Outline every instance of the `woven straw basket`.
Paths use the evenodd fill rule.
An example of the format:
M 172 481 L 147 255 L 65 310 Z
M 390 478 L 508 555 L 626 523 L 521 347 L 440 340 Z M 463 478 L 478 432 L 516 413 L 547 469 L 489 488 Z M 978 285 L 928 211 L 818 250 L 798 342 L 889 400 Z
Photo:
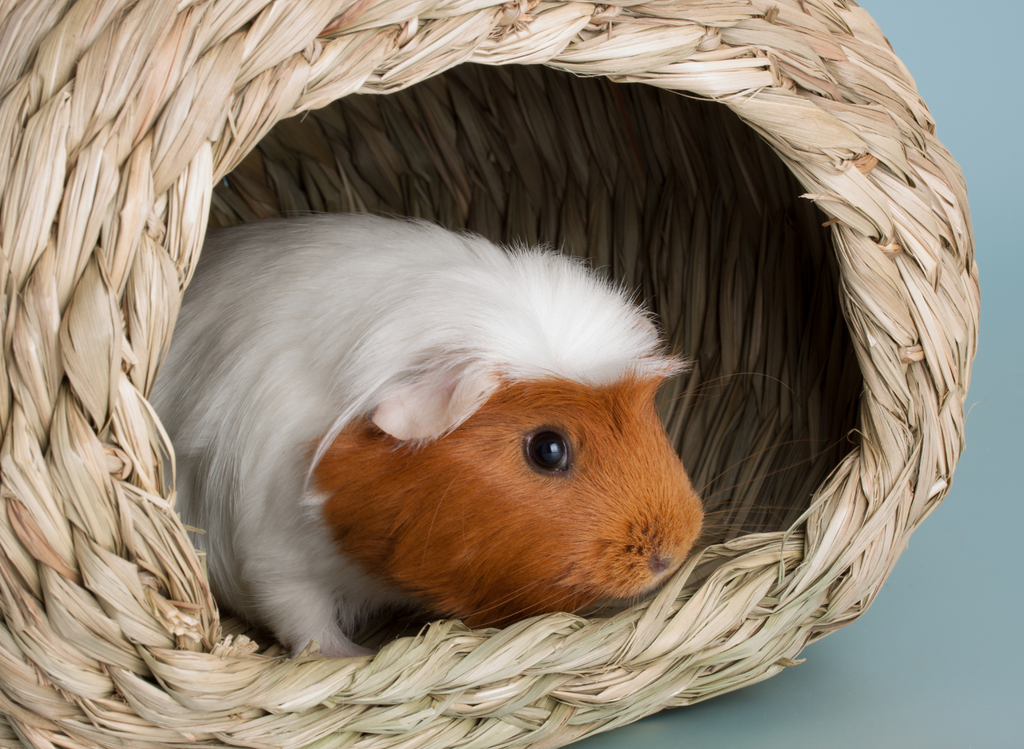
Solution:
M 851 0 L 665 0 L 607 5 L 469 0 L 1 0 L 0 5 L 0 244 L 3 281 L 2 504 L 0 515 L 0 746 L 490 747 L 553 746 L 756 682 L 792 665 L 804 645 L 850 622 L 869 606 L 913 530 L 945 496 L 963 443 L 964 401 L 977 340 L 979 296 L 965 186 L 908 74 L 870 18 Z M 632 288 L 654 309 L 673 345 L 697 361 L 693 371 L 667 385 L 659 402 L 670 435 L 708 506 L 703 550 L 653 598 L 580 616 L 552 613 L 499 630 L 471 631 L 457 621 L 418 623 L 366 636 L 383 649 L 373 659 L 284 658 L 276 645 L 217 613 L 199 559 L 173 510 L 171 447 L 147 401 L 207 227 L 290 213 L 350 210 L 421 216 L 501 240 L 543 241 L 580 255 Z

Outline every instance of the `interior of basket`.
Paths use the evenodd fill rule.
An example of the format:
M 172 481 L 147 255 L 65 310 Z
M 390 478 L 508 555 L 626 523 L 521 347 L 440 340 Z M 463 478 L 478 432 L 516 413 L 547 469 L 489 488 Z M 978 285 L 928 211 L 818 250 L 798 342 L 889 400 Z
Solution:
M 539 66 L 462 66 L 388 96 L 350 96 L 320 110 L 280 122 L 213 192 L 211 228 L 280 215 L 356 211 L 427 218 L 453 229 L 469 229 L 501 243 L 544 243 L 589 259 L 594 266 L 630 287 L 657 316 L 672 347 L 693 361 L 693 369 L 666 384 L 659 396 L 664 424 L 706 506 L 706 544 L 748 533 L 788 529 L 808 506 L 812 494 L 850 449 L 862 380 L 840 308 L 827 221 L 773 151 L 723 104 L 698 100 L 648 86 L 582 78 Z

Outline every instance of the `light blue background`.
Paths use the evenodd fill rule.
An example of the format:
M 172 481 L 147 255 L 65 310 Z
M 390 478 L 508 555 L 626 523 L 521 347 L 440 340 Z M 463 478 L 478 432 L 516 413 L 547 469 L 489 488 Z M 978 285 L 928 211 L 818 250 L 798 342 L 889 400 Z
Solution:
M 1022 604 L 1024 564 L 1024 437 L 1024 261 L 1020 231 L 1023 218 L 1024 78 L 1021 71 L 1020 32 L 1024 25 L 1024 3 L 1011 0 L 862 0 L 914 77 L 937 123 L 937 135 L 963 167 L 967 179 L 982 289 L 981 340 L 968 399 L 967 444 L 947 499 L 918 530 L 870 610 L 855 623 L 804 650 L 806 662 L 760 684 L 694 706 L 664 712 L 627 727 L 578 742 L 573 749 L 720 747 L 771 749 L 779 747 L 978 749 L 1024 748 L 1024 608 Z

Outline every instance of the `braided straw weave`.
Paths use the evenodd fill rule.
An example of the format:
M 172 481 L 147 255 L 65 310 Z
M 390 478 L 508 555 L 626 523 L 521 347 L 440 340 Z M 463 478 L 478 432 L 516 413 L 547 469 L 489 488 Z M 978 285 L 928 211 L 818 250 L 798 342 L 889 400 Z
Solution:
M 963 445 L 964 400 L 977 339 L 979 296 L 964 182 L 906 71 L 868 15 L 850 0 L 665 0 L 607 5 L 469 0 L 5 0 L 0 3 L 0 242 L 4 299 L 0 543 L 0 745 L 45 747 L 200 746 L 463 747 L 554 746 L 766 678 L 791 665 L 805 644 L 855 619 L 870 604 L 913 530 L 944 496 Z M 442 620 L 388 639 L 375 659 L 281 658 L 277 647 L 218 614 L 198 558 L 173 510 L 172 450 L 147 402 L 207 226 L 322 209 L 421 215 L 499 239 L 545 240 L 582 255 L 637 290 L 658 313 L 670 339 L 698 365 L 662 392 L 664 421 L 710 511 L 704 549 L 653 599 L 586 617 L 555 613 L 486 632 Z

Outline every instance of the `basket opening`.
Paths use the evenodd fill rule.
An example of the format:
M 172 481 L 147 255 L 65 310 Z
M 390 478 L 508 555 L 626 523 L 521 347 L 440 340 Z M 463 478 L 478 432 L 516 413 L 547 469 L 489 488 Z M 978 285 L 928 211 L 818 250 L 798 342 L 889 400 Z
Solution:
M 746 533 L 787 530 L 807 507 L 813 493 L 850 450 L 862 379 L 839 305 L 830 234 L 824 218 L 770 147 L 722 104 L 693 99 L 645 85 L 582 78 L 540 66 L 461 66 L 393 95 L 352 95 L 323 109 L 280 122 L 214 191 L 209 225 L 222 226 L 279 215 L 356 211 L 427 218 L 453 229 L 467 228 L 500 243 L 547 243 L 581 256 L 634 290 L 658 316 L 672 346 L 694 360 L 694 370 L 666 384 L 660 395 L 663 419 L 689 473 L 706 501 L 708 544 Z

